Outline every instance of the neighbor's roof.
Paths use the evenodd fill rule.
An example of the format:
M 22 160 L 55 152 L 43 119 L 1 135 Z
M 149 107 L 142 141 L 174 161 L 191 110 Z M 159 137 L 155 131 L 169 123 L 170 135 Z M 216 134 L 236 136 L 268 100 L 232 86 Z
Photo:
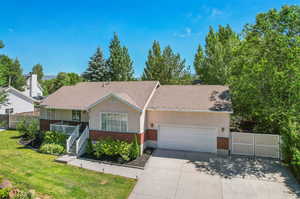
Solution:
M 158 88 L 153 97 L 147 109 L 150 110 L 174 111 L 203 112 L 232 112 L 231 103 L 229 95 L 229 89 L 227 86 L 205 85 L 163 85 Z
M 135 107 L 140 110 L 144 109 L 145 106 L 154 89 L 157 87 L 158 83 L 157 81 L 131 81 L 125 82 L 114 82 L 82 82 L 77 84 L 73 86 L 65 86 L 61 88 L 57 91 L 46 98 L 41 105 L 43 105 L 49 108 L 66 109 L 71 109 L 86 110 L 90 108 L 99 102 L 103 99 L 110 96 L 114 96 L 118 98 Z
M 8 92 L 12 92 L 17 94 L 18 95 L 26 98 L 32 102 L 40 102 L 39 100 L 35 99 L 30 96 L 29 96 L 18 90 L 10 86 L 8 87 L 2 87 L 0 88 L 0 92 L 4 92 L 2 91 Z

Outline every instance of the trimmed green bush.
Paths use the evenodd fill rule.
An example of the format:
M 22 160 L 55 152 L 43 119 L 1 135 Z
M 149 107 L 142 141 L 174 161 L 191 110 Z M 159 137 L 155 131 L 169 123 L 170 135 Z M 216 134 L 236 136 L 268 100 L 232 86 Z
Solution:
M 116 140 L 115 140 L 111 138 L 107 138 L 96 142 L 97 143 L 93 145 L 94 153 L 94 154 L 98 159 L 105 155 L 106 156 L 117 157 L 121 157 L 123 160 L 128 161 L 131 159 L 135 159 L 139 154 L 139 144 L 138 146 L 137 141 L 136 139 L 136 143 L 138 147 L 132 143 L 128 143 L 124 141 Z M 135 151 L 138 149 L 138 152 Z
M 50 154 L 59 155 L 64 153 L 65 152 L 65 148 L 62 146 L 58 144 L 45 144 L 40 147 L 40 151 L 43 153 Z
M 46 131 L 44 137 L 43 144 L 55 144 L 60 145 L 64 147 L 65 147 L 66 143 L 67 138 L 68 140 L 68 135 L 58 132 L 54 131 Z

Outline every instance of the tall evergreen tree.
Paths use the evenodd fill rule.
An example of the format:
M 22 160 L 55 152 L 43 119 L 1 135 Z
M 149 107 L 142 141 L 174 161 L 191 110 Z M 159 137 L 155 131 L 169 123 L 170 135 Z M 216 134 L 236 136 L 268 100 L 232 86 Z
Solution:
M 43 70 L 43 66 L 41 64 L 38 64 L 34 65 L 32 69 L 32 73 L 37 75 L 38 82 L 39 81 L 41 81 L 44 75 Z
M 197 49 L 197 51 L 194 57 L 194 61 L 193 64 L 195 70 L 197 74 L 201 74 L 202 72 L 202 66 L 204 58 L 203 50 L 200 44 Z
M 228 83 L 230 72 L 230 67 L 234 58 L 234 49 L 238 46 L 240 41 L 238 35 L 233 31 L 229 25 L 224 27 L 220 25 L 217 33 L 211 26 L 207 36 L 206 37 L 205 53 L 203 63 L 198 63 L 198 67 L 197 67 L 196 71 L 202 81 L 207 84 L 219 84 L 223 85 Z
M 111 74 L 105 59 L 102 50 L 99 48 L 97 48 L 96 52 L 90 59 L 89 64 L 87 69 L 83 74 L 84 79 L 88 81 L 94 82 L 101 81 L 107 81 L 111 80 Z
M 161 50 L 159 42 L 155 41 L 154 40 L 151 51 L 149 49 L 148 57 L 142 78 L 144 80 L 157 80 L 161 82 L 163 84 L 175 84 L 182 83 L 182 80 L 189 76 L 186 75 L 189 74 L 189 70 L 186 68 L 185 64 L 185 60 L 182 60 L 179 54 L 175 54 L 171 48 L 170 46 L 165 47 L 162 53 Z
M 107 61 L 108 66 L 110 70 L 110 74 L 112 82 L 113 81 L 126 81 L 134 79 L 133 74 L 134 74 L 133 67 L 133 63 L 129 55 L 128 50 L 126 47 L 122 47 L 119 39 L 116 33 L 115 33 L 111 42 L 110 41 L 109 49 L 110 55 Z
M 145 68 L 142 76 L 142 80 L 161 80 L 162 70 L 162 60 L 161 49 L 160 45 L 158 41 L 154 41 L 152 45 L 152 48 L 149 50 Z

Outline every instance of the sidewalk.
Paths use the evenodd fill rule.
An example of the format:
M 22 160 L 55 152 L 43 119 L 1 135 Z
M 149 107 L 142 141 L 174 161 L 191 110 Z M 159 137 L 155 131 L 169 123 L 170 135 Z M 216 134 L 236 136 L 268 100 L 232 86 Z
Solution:
M 120 166 L 106 164 L 87 160 L 81 159 L 79 157 L 79 159 L 74 156 L 65 155 L 60 157 L 55 161 L 61 162 L 65 162 L 66 164 L 94 171 L 99 172 L 110 174 L 117 175 L 129 178 L 137 179 L 141 176 L 144 170 L 141 169 L 131 168 Z

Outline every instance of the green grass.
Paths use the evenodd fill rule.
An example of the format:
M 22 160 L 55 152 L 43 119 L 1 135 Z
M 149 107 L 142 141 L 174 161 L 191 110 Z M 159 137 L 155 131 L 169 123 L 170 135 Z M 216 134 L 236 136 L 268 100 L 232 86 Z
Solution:
M 54 162 L 56 156 L 43 154 L 37 152 L 33 150 L 24 148 L 18 144 L 18 138 L 15 138 L 19 135 L 17 131 L 4 131 L 0 133 L 0 176 L 3 176 L 13 182 L 14 185 L 23 189 L 33 189 L 39 193 L 48 195 L 54 198 L 62 198 L 66 199 L 71 198 L 116 199 L 126 199 L 129 195 L 137 181 L 134 180 L 112 175 L 99 173 L 59 163 Z

